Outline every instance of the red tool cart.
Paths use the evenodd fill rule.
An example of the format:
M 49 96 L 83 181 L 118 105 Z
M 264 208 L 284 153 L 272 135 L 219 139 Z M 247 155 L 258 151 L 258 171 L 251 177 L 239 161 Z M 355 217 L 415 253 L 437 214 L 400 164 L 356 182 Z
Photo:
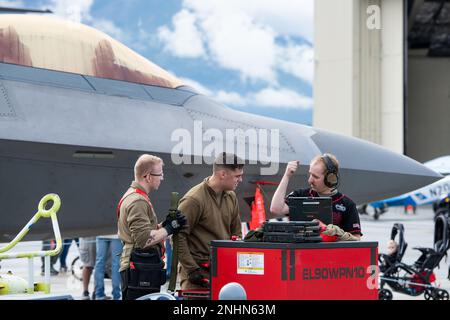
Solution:
M 236 282 L 242 285 L 246 292 L 248 300 L 290 300 L 313 299 L 344 299 L 373 300 L 378 299 L 378 275 L 377 271 L 378 251 L 378 242 L 359 242 L 309 243 L 276 243 L 229 241 L 211 241 L 211 299 L 217 300 L 221 288 L 228 283 Z

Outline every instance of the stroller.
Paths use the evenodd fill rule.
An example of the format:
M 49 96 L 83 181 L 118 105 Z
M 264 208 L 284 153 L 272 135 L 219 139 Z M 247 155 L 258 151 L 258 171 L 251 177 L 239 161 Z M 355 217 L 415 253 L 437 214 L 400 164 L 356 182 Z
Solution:
M 398 223 L 394 224 L 391 234 L 391 240 L 395 241 L 396 236 L 398 235 L 398 244 L 395 252 L 388 254 L 380 254 L 379 259 L 380 281 L 379 300 L 392 300 L 393 296 L 392 291 L 384 287 L 387 285 L 394 291 L 412 296 L 420 296 L 423 292 L 425 300 L 449 300 L 449 292 L 433 285 L 436 279 L 433 270 L 438 267 L 443 257 L 447 255 L 447 251 L 449 248 L 449 212 L 443 212 L 436 216 L 435 220 L 434 243 L 434 248 L 413 248 L 419 250 L 421 254 L 413 265 L 407 265 L 401 261 L 406 250 L 407 244 L 404 238 L 404 226 Z

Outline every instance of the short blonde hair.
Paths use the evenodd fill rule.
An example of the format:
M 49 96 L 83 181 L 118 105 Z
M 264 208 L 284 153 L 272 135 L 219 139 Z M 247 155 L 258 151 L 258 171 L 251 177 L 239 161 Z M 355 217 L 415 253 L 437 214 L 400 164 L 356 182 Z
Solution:
M 318 162 L 320 162 L 323 164 L 324 172 L 328 171 L 327 170 L 327 165 L 324 158 L 324 155 L 318 155 L 312 159 L 310 163 L 310 165 L 312 165 Z M 324 154 L 330 159 L 337 172 L 339 172 L 339 162 L 336 157 L 332 154 L 328 153 Z
M 136 180 L 143 176 L 148 172 L 152 170 L 155 165 L 160 164 L 164 165 L 163 160 L 160 158 L 156 156 L 148 154 L 142 154 L 137 160 L 134 167 L 134 172 L 135 178 Z

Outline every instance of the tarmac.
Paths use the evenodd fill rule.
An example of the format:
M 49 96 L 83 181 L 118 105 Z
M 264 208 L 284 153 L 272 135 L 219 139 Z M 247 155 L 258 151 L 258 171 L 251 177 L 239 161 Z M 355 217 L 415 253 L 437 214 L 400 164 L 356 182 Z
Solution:
M 391 208 L 376 221 L 370 216 L 361 214 L 361 221 L 363 236 L 363 241 L 377 241 L 379 245 L 379 253 L 385 253 L 393 224 L 398 222 L 403 224 L 405 228 L 405 240 L 409 244 L 402 262 L 412 264 L 420 256 L 420 252 L 412 248 L 417 247 L 432 247 L 434 232 L 433 212 L 430 206 L 417 208 L 416 214 L 405 214 L 403 208 Z M 51 277 L 51 293 L 47 295 L 43 293 L 6 295 L 0 295 L 0 300 L 15 300 L 69 298 L 76 300 L 81 299 L 82 289 L 82 283 L 78 278 L 81 274 L 79 259 L 75 264 L 73 273 L 70 267 L 73 260 L 78 257 L 78 249 L 73 241 L 67 257 L 68 272 Z M 4 260 L 0 262 L 0 275 L 11 270 L 14 275 L 28 279 L 28 259 L 17 259 L 15 260 Z M 449 262 L 444 258 L 441 262 L 439 269 L 435 269 L 436 279 L 436 285 L 450 292 L 450 282 L 447 278 L 449 270 Z M 13 250 L 14 252 L 34 250 L 41 250 L 41 241 L 20 242 Z M 44 282 L 43 276 L 40 275 L 41 267 L 40 259 L 34 259 L 34 282 Z M 393 300 L 424 300 L 423 294 L 416 297 L 394 292 Z M 111 279 L 105 279 L 105 294 L 111 296 Z M 93 276 L 89 286 L 89 293 L 93 293 Z M 59 261 L 55 265 L 55 269 L 59 270 Z M 6 243 L 1 243 L 0 247 L 5 247 Z

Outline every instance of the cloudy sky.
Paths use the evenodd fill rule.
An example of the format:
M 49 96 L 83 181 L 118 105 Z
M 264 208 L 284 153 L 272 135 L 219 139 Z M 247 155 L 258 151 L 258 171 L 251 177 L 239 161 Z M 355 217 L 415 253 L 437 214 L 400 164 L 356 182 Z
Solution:
M 18 0 L 0 1 L 0 6 L 49 9 L 59 16 L 92 26 L 110 35 L 153 62 L 174 74 L 190 86 L 232 108 L 248 112 L 300 123 L 312 124 L 312 88 L 314 61 L 313 56 L 313 0 L 119 0 Z

